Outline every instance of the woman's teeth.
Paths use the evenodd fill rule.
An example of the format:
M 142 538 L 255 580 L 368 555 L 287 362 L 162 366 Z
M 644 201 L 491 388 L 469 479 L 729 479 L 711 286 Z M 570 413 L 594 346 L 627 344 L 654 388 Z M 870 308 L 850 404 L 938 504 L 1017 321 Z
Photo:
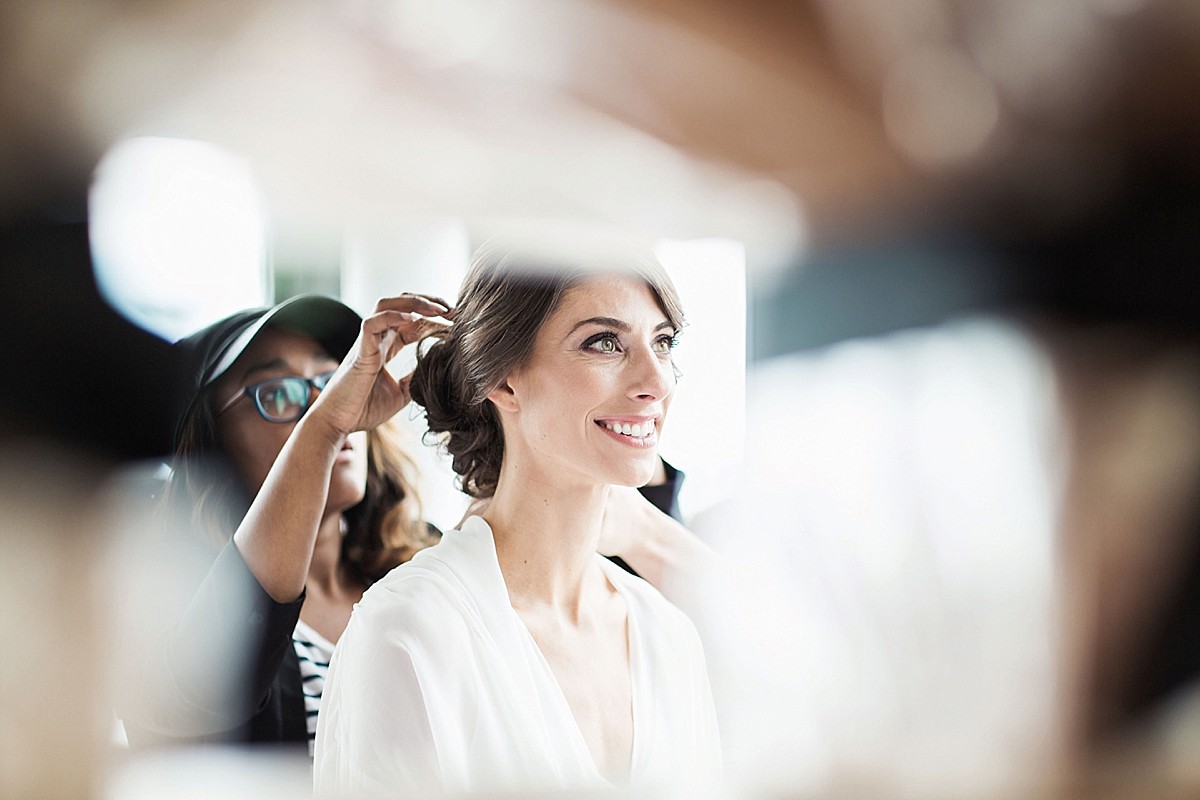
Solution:
M 655 420 L 651 419 L 643 423 L 629 423 L 613 421 L 602 422 L 602 425 L 610 431 L 635 438 L 644 438 L 652 435 L 655 431 Z

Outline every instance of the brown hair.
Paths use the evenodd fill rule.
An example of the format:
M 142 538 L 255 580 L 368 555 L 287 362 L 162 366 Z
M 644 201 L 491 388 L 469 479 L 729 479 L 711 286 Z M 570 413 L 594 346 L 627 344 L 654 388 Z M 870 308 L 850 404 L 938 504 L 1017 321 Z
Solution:
M 436 542 L 439 533 L 422 519 L 421 505 L 414 487 L 416 466 L 403 444 L 403 431 L 391 420 L 368 432 L 368 473 L 364 499 L 345 513 L 347 528 L 341 544 L 343 561 L 367 583 L 377 580 L 394 567 L 409 560 L 417 551 Z M 172 474 L 163 497 L 163 511 L 179 519 L 179 510 L 189 511 L 192 524 L 215 544 L 222 545 L 231 536 L 253 500 L 219 444 L 214 406 L 214 383 L 202 388 L 185 419 L 172 463 Z
M 567 254 L 505 239 L 491 239 L 477 250 L 461 286 L 453 326 L 420 352 L 410 386 L 414 401 L 425 409 L 429 432 L 440 436 L 464 491 L 476 498 L 490 497 L 495 491 L 505 448 L 499 418 L 487 396 L 530 359 L 538 332 L 570 288 L 596 274 L 631 273 L 646 282 L 672 325 L 681 330 L 685 321 L 678 295 L 666 271 L 651 255 L 625 247 L 593 249 L 582 255 L 578 252 Z

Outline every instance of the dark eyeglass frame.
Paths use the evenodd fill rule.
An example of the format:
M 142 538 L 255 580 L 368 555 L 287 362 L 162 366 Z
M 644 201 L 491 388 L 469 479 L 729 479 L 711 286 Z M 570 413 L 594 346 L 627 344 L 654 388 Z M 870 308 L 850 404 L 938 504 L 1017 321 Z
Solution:
M 281 376 L 268 379 L 245 386 L 216 411 L 218 416 L 228 410 L 245 395 L 254 401 L 255 408 L 260 417 L 269 422 L 282 424 L 296 421 L 311 407 L 313 390 L 322 391 L 337 371 L 331 370 L 309 378 L 298 376 Z M 297 413 L 283 418 L 270 414 L 266 411 L 259 393 L 262 387 L 282 382 L 302 383 L 304 387 L 303 400 Z

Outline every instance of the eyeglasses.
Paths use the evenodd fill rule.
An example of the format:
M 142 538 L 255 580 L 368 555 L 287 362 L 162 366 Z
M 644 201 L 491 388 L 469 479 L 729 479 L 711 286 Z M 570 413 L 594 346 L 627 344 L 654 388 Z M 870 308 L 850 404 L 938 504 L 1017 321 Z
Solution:
M 310 378 L 291 376 L 274 378 L 246 386 L 217 411 L 218 416 L 225 412 L 244 396 L 251 397 L 260 416 L 268 422 L 283 423 L 295 421 L 303 415 L 311 404 L 312 389 L 320 393 L 336 372 L 330 371 Z

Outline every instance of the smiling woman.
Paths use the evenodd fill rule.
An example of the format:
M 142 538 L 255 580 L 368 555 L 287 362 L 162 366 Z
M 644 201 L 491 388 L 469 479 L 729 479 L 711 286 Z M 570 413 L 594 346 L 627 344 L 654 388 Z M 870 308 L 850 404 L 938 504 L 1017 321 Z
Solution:
M 460 290 L 459 323 L 448 337 L 425 353 L 414 376 L 414 399 L 425 408 L 430 432 L 445 435 L 446 446 L 466 492 L 480 499 L 494 494 L 504 448 L 496 403 L 484 402 L 513 372 L 541 353 L 537 351 L 541 329 L 569 293 L 575 306 L 590 295 L 603 278 L 611 280 L 619 275 L 637 279 L 626 294 L 652 293 L 656 317 L 650 346 L 656 349 L 672 344 L 685 319 L 675 288 L 661 266 L 651 256 L 613 253 L 563 263 L 552 260 L 550 254 L 530 254 L 531 246 L 510 244 L 496 238 L 479 249 Z M 602 312 L 569 317 L 571 331 L 558 331 L 554 346 L 569 371 L 580 365 L 590 365 L 594 372 L 604 364 L 619 365 L 629 361 L 612 358 L 630 347 L 633 330 L 623 317 L 622 298 L 613 297 L 612 307 L 594 306 Z M 556 382 L 569 389 L 571 380 L 588 372 L 584 370 L 577 377 L 573 371 L 557 376 Z M 669 346 L 664 360 L 670 365 L 672 395 L 674 378 Z
M 455 791 L 711 785 L 719 775 L 721 757 L 703 653 L 692 622 L 647 584 L 596 554 L 610 492 L 646 483 L 658 465 L 656 444 L 676 387 L 672 348 L 684 318 L 672 283 L 654 259 L 620 252 L 592 258 L 534 255 L 511 244 L 493 242 L 479 250 L 463 283 L 453 326 L 421 356 L 411 384 L 414 401 L 425 407 L 430 432 L 442 436 L 466 491 L 489 501 L 483 511 L 374 585 L 359 603 L 334 656 L 317 736 L 315 779 L 317 790 L 350 794 L 440 789 Z

